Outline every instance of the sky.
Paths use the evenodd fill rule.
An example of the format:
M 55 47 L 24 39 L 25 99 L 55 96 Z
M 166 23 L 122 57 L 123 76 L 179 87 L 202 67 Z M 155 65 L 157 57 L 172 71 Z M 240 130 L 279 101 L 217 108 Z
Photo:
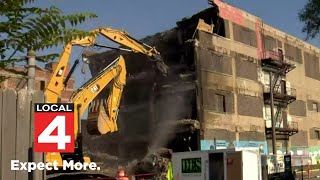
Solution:
M 78 27 L 85 30 L 89 30 L 98 27 L 103 26 L 126 30 L 129 34 L 137 39 L 173 28 L 179 20 L 185 17 L 189 17 L 198 12 L 210 7 L 206 0 L 120 0 L 46 0 L 38 0 L 36 4 L 43 7 L 53 5 L 59 7 L 65 14 L 81 12 L 93 12 L 99 17 L 86 22 Z M 303 40 L 307 36 L 301 32 L 303 24 L 298 19 L 298 11 L 303 8 L 306 1 L 302 0 L 225 0 L 223 1 L 248 12 L 263 19 L 264 23 L 268 24 Z M 88 68 L 85 75 L 81 73 L 82 64 L 77 69 L 73 76 L 76 80 L 75 88 L 79 88 L 83 83 L 91 78 L 87 64 L 83 66 Z M 72 65 L 74 61 L 79 55 L 81 49 L 74 48 L 69 63 Z M 309 42 L 320 47 L 320 37 Z M 62 52 L 62 47 L 55 49 L 56 54 Z

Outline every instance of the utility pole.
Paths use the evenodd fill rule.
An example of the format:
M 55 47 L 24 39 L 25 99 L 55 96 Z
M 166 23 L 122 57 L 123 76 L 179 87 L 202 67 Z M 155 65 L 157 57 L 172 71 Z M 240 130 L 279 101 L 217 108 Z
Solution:
M 36 57 L 36 53 L 34 50 L 30 50 L 27 54 L 28 66 L 28 76 L 27 89 L 30 94 L 31 94 L 31 98 L 32 98 L 35 91 L 35 75 Z M 34 144 L 33 139 L 34 133 L 32 132 L 33 128 L 31 128 L 31 133 L 30 140 L 31 146 L 30 151 L 31 158 L 30 160 L 37 163 L 39 162 L 43 162 L 45 161 L 45 157 L 43 153 L 35 153 L 34 150 Z M 29 174 L 29 179 L 32 180 L 40 180 L 44 179 L 46 171 L 45 171 L 36 170 Z M 34 124 L 34 117 L 35 116 L 31 115 L 31 126 L 35 125 Z
M 36 55 L 35 51 L 31 50 L 30 51 L 29 50 L 27 54 L 28 62 L 28 81 L 27 85 L 28 91 L 32 93 L 34 91 L 35 85 L 35 69 L 36 61 L 35 59 Z

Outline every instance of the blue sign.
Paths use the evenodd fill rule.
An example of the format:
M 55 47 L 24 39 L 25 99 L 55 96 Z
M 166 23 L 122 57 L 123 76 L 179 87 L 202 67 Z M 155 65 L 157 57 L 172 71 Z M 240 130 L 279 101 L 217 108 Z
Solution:
M 267 142 L 265 141 L 234 141 L 218 140 L 201 140 L 200 144 L 201 146 L 201 150 L 207 150 L 220 149 L 239 148 L 250 148 L 254 147 L 255 148 L 259 148 L 261 151 L 261 153 L 266 154 L 268 153 Z

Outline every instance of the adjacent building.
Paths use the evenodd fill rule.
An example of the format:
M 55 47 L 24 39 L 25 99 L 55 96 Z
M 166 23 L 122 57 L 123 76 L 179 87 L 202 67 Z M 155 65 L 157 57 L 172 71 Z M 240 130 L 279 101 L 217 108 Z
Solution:
M 168 78 L 162 77 L 150 61 L 142 55 L 123 53 L 127 63 L 128 78 L 121 103 L 119 115 L 119 133 L 112 135 L 113 145 L 129 148 L 120 148 L 132 152 L 135 147 L 145 147 L 143 153 L 149 147 L 157 143 L 168 146 L 176 151 L 183 151 L 179 147 L 186 144 L 194 150 L 199 149 L 203 150 L 225 148 L 258 147 L 265 154 L 273 153 L 271 137 L 276 136 L 275 145 L 278 153 L 291 153 L 295 155 L 309 155 L 316 158 L 320 152 L 320 94 L 320 70 L 319 60 L 320 52 L 318 48 L 271 26 L 266 24 L 256 16 L 220 1 L 215 0 L 212 7 L 190 17 L 177 22 L 177 26 L 169 30 L 141 39 L 146 43 L 153 45 L 160 51 L 164 60 L 170 66 L 170 74 Z M 190 142 L 184 138 L 189 135 L 171 132 L 169 122 L 182 120 L 191 119 L 200 121 L 200 128 L 196 136 Z M 93 77 L 120 54 L 116 51 L 109 51 L 104 53 L 92 55 L 94 60 L 90 65 Z M 108 96 L 108 88 L 96 99 L 97 103 Z M 272 110 L 275 127 L 272 134 L 271 112 Z M 170 137 L 163 136 L 170 131 Z M 123 142 L 118 145 L 119 139 Z M 140 154 L 143 148 L 139 148 Z
M 10 71 L 0 70 L 0 75 L 8 77 L 3 81 L 1 82 L 0 87 L 1 88 L 11 88 L 16 90 L 19 91 L 19 90 L 27 87 L 27 77 L 19 73 L 14 73 L 15 71 L 18 72 L 22 72 L 26 73 L 27 69 L 23 67 L 12 67 Z M 57 63 L 53 62 L 51 63 L 46 64 L 44 68 L 42 68 L 38 66 L 35 67 L 36 71 L 35 78 L 35 90 L 42 91 L 44 91 L 52 75 L 52 73 L 55 68 Z M 74 91 L 74 78 L 70 78 L 70 79 L 67 86 L 61 95 L 61 102 L 68 102 L 69 99 Z M 69 71 L 69 66 L 66 73 L 66 75 Z

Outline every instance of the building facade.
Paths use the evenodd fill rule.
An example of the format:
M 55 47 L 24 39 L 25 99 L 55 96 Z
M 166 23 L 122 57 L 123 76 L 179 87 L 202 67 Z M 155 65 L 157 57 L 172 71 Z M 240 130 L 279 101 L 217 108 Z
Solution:
M 155 46 L 161 53 L 164 60 L 170 68 L 170 74 L 168 78 L 161 77 L 154 66 L 143 56 L 127 53 L 120 53 L 125 57 L 128 73 L 127 82 L 121 102 L 119 114 L 119 137 L 126 140 L 123 147 L 131 143 L 141 146 L 149 146 L 159 139 L 159 133 L 168 134 L 168 127 L 166 122 L 184 119 L 194 119 L 201 123 L 197 138 L 193 139 L 199 143 L 193 146 L 195 150 L 203 150 L 227 148 L 244 148 L 253 147 L 258 148 L 267 155 L 273 152 L 272 136 L 276 137 L 275 146 L 278 153 L 290 153 L 294 155 L 304 155 L 311 156 L 317 159 L 320 152 L 319 92 L 320 88 L 319 48 L 313 46 L 288 34 L 266 24 L 259 18 L 244 11 L 217 0 L 213 2 L 212 7 L 190 17 L 177 22 L 177 26 L 169 30 L 142 39 L 145 43 Z M 116 58 L 119 52 L 109 51 L 101 54 L 92 55 L 94 61 L 89 65 L 93 76 L 94 76 Z M 185 142 L 181 134 L 176 134 L 174 138 L 161 139 L 170 143 L 169 147 L 177 151 L 182 150 L 171 144 L 177 143 L 181 147 Z M 96 100 L 95 106 L 108 94 L 107 89 Z M 271 111 L 273 111 L 274 129 L 273 134 L 271 123 Z M 199 28 L 199 21 L 203 22 L 206 28 Z M 160 126 L 160 131 L 156 130 Z
M 272 84 L 274 88 L 273 99 L 273 106 L 277 153 L 290 153 L 296 155 L 310 155 L 316 157 L 319 153 L 319 129 L 320 125 L 318 105 L 319 74 L 319 49 L 271 26 L 264 24 L 262 20 L 246 12 L 219 1 L 214 1 L 218 8 L 219 21 L 223 21 L 224 31 L 213 34 L 205 32 L 198 33 L 195 49 L 198 59 L 197 72 L 199 85 L 198 89 L 199 97 L 203 98 L 200 104 L 200 121 L 203 121 L 203 135 L 201 142 L 201 149 L 208 149 L 215 146 L 222 148 L 230 146 L 239 147 L 261 147 L 265 153 L 272 153 L 271 110 L 270 106 L 271 102 L 270 91 Z M 279 53 L 280 49 L 284 56 Z

